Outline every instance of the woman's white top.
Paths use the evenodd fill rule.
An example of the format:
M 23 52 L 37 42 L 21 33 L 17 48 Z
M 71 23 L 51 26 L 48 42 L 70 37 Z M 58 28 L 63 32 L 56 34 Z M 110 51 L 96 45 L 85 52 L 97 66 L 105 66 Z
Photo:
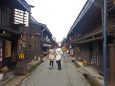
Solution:
M 56 51 L 56 61 L 57 61 L 61 60 L 63 52 L 62 52 L 61 48 L 57 48 Z

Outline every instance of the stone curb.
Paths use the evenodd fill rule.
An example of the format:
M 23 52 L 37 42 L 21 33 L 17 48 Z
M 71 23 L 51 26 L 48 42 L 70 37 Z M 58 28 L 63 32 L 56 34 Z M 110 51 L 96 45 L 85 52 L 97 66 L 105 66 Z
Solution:
M 21 84 L 24 79 L 28 77 L 31 73 L 27 73 L 25 76 L 17 85 L 18 86 Z
M 8 84 L 9 83 L 11 83 L 9 82 L 19 77 L 21 75 L 17 75 L 12 78 L 8 80 L 7 79 L 9 78 L 7 77 L 6 81 L 7 80 L 6 82 L 5 82 L 1 85 L 0 86 L 4 86 Z M 28 74 L 24 75 L 23 79 L 21 79 L 21 80 L 18 84 L 17 82 L 17 86 L 19 86 L 21 82 L 31 74 L 32 73 L 26 73 Z M 36 62 L 35 66 L 37 64 Z M 34 66 L 33 64 L 32 68 Z M 34 71 L 34 70 L 33 69 L 33 71 Z
M 95 83 L 99 84 L 98 85 L 98 86 L 102 86 L 103 85 L 98 79 L 97 80 L 95 76 L 94 78 L 93 74 L 92 76 L 89 71 L 88 71 L 80 65 L 77 63 L 77 61 L 74 62 L 80 66 L 80 68 L 81 68 L 86 71 L 88 72 L 86 74 L 91 77 L 92 80 L 96 82 Z M 81 74 L 83 75 L 82 72 Z M 79 72 L 80 72 L 80 71 L 79 70 Z
M 21 80 L 19 84 L 16 86 L 20 86 L 20 85 L 23 81 L 25 79 L 31 75 L 37 68 L 35 69 L 25 77 L 24 76 L 23 80 Z M 44 62 L 48 60 L 47 59 L 45 60 L 44 61 Z M 39 66 L 42 64 L 41 62 Z M 35 63 L 35 65 L 36 65 L 36 64 Z

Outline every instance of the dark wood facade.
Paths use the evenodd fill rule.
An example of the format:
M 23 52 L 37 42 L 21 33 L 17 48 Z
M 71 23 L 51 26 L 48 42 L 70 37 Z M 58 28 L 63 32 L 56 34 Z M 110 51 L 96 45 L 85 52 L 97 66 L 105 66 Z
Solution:
M 26 10 L 31 8 L 30 7 L 26 9 L 27 6 L 29 6 L 26 2 L 22 0 L 23 1 L 17 0 L 8 1 L 6 0 L 1 0 L 0 3 L 0 42 L 1 46 L 0 47 L 1 47 L 0 52 L 1 56 L 0 57 L 1 61 L 0 62 L 0 68 L 5 67 L 3 66 L 8 66 L 9 69 L 15 69 L 13 68 L 17 61 L 18 57 L 18 40 L 20 39 L 21 35 L 23 35 L 26 28 L 24 26 L 25 23 L 23 22 L 26 22 L 25 18 L 23 17 L 25 17 L 25 13 L 24 12 L 29 10 Z M 17 12 L 19 11 L 19 9 L 21 13 L 22 12 L 23 15 L 17 13 L 17 14 L 15 13 Z M 24 8 L 23 6 L 26 4 L 26 5 Z M 23 4 L 22 6 L 22 2 L 24 2 Z M 19 15 L 19 19 L 18 16 L 15 16 L 18 15 Z M 17 9 L 18 11 L 14 10 Z M 21 21 L 22 23 L 20 23 Z
M 30 14 L 30 5 L 24 0 L 10 0 L 12 1 L 6 0 L 0 0 L 0 71 L 3 66 L 8 66 L 9 70 L 11 69 L 15 69 L 15 74 L 25 74 L 27 71 L 26 62 L 29 62 L 33 60 L 35 56 L 36 58 L 41 57 L 42 57 L 42 52 L 48 50 L 49 46 L 55 45 L 55 43 L 56 42 L 52 41 L 52 35 L 51 33 L 45 24 L 38 23 Z M 17 63 L 17 65 L 15 64 Z M 16 68 L 15 66 L 16 65 Z
M 42 31 L 41 27 L 42 29 L 42 25 L 41 25 L 36 21 L 31 19 L 30 24 L 30 49 L 31 49 L 33 53 L 31 58 L 33 58 L 31 60 L 35 58 L 33 57 L 39 58 L 37 57 L 41 57 L 42 47 L 42 39 L 41 41 L 42 37 L 42 34 L 41 29 Z M 32 18 L 32 17 L 31 16 L 31 18 Z
M 45 26 L 47 25 L 37 22 L 31 15 L 30 19 L 31 17 L 30 26 L 30 49 L 32 50 L 33 54 L 30 55 L 34 55 L 30 58 L 33 58 L 30 60 L 34 59 L 35 56 L 37 58 L 40 57 L 40 61 L 43 55 L 48 53 L 49 47 L 57 45 L 56 44 L 56 42 L 52 40 L 52 35 L 48 28 Z
M 72 26 L 68 34 L 68 40 L 70 36 L 73 36 L 70 34 L 74 34 L 73 32 L 77 33 L 76 34 L 76 38 L 75 41 L 77 42 L 73 44 L 77 47 L 76 48 L 76 57 L 81 57 L 86 60 L 87 60 L 88 64 L 94 67 L 95 68 L 102 74 L 105 72 L 103 72 L 104 66 L 103 61 L 103 8 L 100 8 L 103 6 L 98 6 L 97 2 L 92 0 L 88 0 L 84 6 L 78 17 Z M 114 58 L 114 47 L 115 41 L 114 43 L 115 35 L 115 22 L 114 24 L 115 18 L 115 8 L 113 2 L 113 0 L 112 1 L 108 0 L 107 7 L 107 15 L 108 13 L 107 20 L 107 50 L 108 48 L 107 55 L 107 69 L 108 81 L 110 84 L 110 86 L 114 86 L 115 84 L 115 76 L 114 78 L 115 70 L 115 66 L 113 62 Z M 78 51 L 77 49 L 78 47 L 79 49 Z
M 50 31 L 49 30 L 46 25 L 45 25 L 42 30 L 42 53 L 44 53 L 48 54 L 50 46 L 51 48 L 52 46 L 52 35 Z

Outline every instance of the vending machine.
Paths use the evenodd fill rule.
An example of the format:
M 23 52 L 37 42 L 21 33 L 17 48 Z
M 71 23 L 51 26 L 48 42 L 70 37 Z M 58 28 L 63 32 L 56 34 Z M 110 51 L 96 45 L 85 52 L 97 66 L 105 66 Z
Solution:
M 2 69 L 2 65 L 3 53 L 3 42 L 4 41 L 0 40 L 0 71 Z

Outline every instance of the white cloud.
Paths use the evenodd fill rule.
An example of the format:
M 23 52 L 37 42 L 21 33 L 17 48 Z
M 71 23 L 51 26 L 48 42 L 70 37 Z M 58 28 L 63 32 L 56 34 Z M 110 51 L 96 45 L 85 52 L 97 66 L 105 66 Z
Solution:
M 55 38 L 56 36 L 57 41 L 60 41 L 64 38 L 62 37 L 66 37 L 67 34 L 72 25 L 77 17 L 82 8 L 86 1 L 87 0 L 33 0 L 35 1 L 31 0 L 27 0 L 30 4 L 32 1 L 32 5 L 33 5 L 36 7 L 32 9 L 32 14 L 35 19 L 39 22 L 46 24 L 49 29 L 53 35 Z

